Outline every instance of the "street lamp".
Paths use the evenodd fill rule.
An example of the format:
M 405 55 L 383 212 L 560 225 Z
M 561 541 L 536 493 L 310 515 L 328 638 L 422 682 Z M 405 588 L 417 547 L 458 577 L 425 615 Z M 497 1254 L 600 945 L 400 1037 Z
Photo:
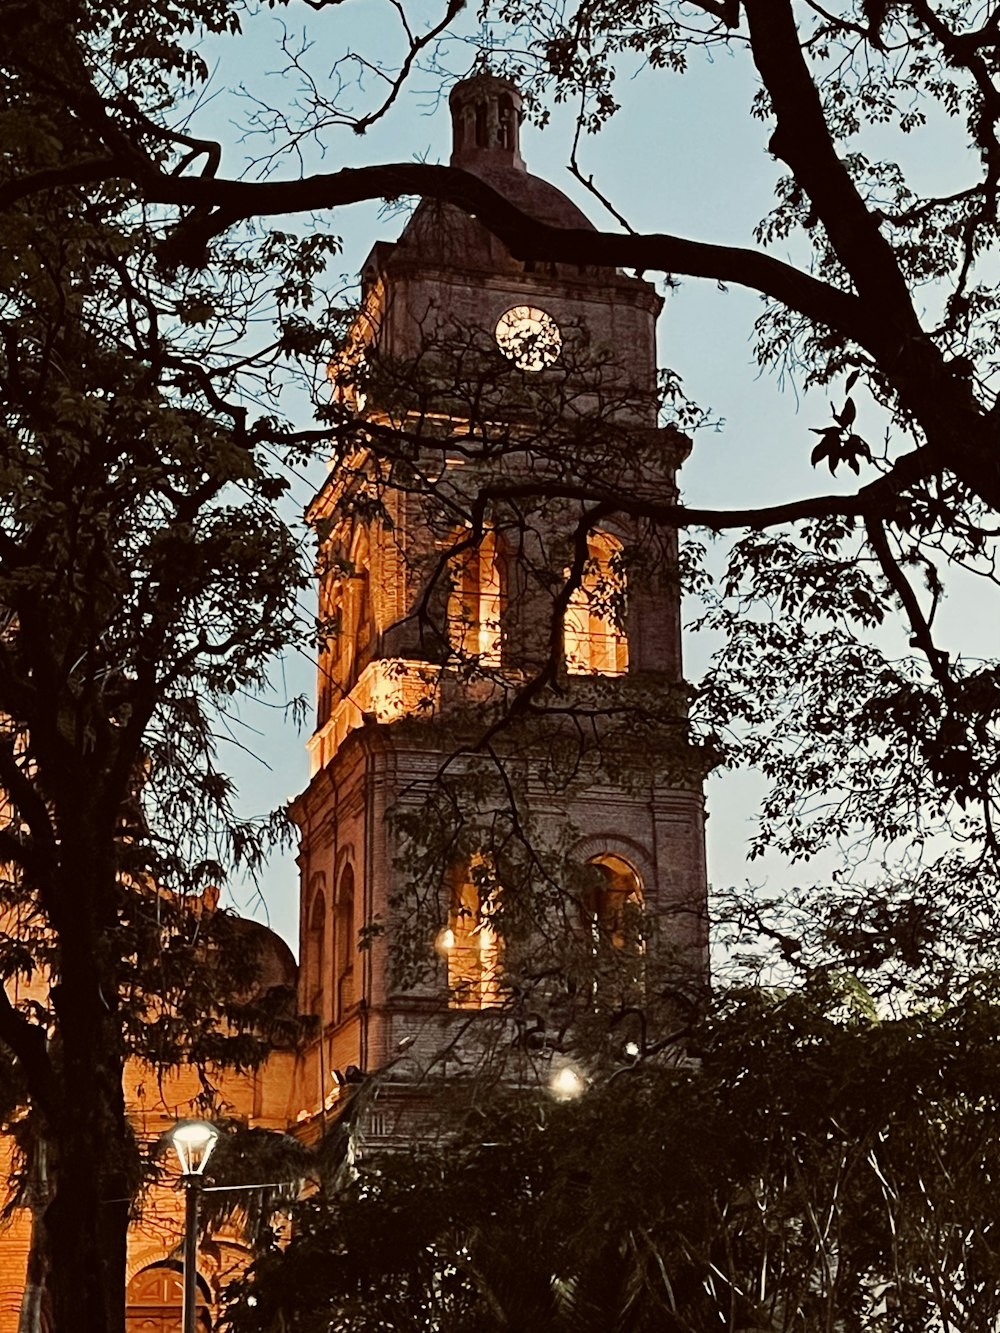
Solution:
M 189 1120 L 178 1124 L 168 1135 L 177 1155 L 185 1188 L 185 1221 L 183 1267 L 183 1333 L 196 1333 L 197 1267 L 197 1244 L 200 1196 L 204 1171 L 219 1136 L 219 1130 L 207 1121 Z

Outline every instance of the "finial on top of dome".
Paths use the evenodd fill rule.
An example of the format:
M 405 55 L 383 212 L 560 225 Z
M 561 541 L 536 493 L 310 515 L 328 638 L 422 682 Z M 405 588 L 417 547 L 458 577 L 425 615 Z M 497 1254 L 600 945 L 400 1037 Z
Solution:
M 453 148 L 450 165 L 467 168 L 474 171 L 491 165 L 512 166 L 522 171 L 526 169 L 519 148 L 519 131 L 523 116 L 521 95 L 514 83 L 484 71 L 456 83 L 449 97 L 453 129 Z

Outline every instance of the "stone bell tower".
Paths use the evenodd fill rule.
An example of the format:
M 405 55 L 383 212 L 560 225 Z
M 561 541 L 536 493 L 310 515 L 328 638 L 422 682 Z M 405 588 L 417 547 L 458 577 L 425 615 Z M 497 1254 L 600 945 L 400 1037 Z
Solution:
M 292 810 L 301 831 L 300 1008 L 318 1016 L 318 1036 L 302 1063 L 298 1096 L 303 1121 L 335 1115 L 340 1084 L 386 1067 L 401 1082 L 434 1065 L 456 1013 L 494 1023 L 513 1008 L 505 977 L 532 949 L 506 939 L 508 922 L 530 918 L 532 892 L 546 913 L 547 948 L 560 928 L 592 951 L 631 957 L 631 980 L 611 1003 L 641 1010 L 653 985 L 654 955 L 669 951 L 695 990 L 706 972 L 703 757 L 686 732 L 675 536 L 644 521 L 641 502 L 676 498 L 675 474 L 691 445 L 677 429 L 658 425 L 654 325 L 662 304 L 652 285 L 620 271 L 517 262 L 481 223 L 448 204 L 420 203 L 396 243 L 376 242 L 362 272 L 362 308 L 331 379 L 344 419 L 335 432 L 335 464 L 309 511 L 319 538 L 320 654 L 316 728 L 308 744 L 313 776 Z M 527 172 L 520 150 L 521 98 L 511 83 L 484 73 L 457 84 L 452 93 L 453 165 L 478 175 L 526 213 L 558 227 L 592 227 L 561 191 Z M 557 874 L 546 871 L 514 893 L 499 867 L 509 845 L 474 851 L 467 815 L 450 834 L 440 824 L 442 774 L 453 805 L 520 836 L 522 816 L 571 872 L 562 902 Z M 413 890 L 414 837 L 440 840 L 439 890 Z M 515 819 L 479 783 L 490 768 L 518 808 Z M 569 989 L 600 1000 L 594 981 Z

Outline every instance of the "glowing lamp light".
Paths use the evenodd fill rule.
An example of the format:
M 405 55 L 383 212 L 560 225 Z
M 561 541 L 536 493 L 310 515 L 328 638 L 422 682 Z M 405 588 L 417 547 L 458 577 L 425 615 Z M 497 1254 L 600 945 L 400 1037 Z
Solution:
M 439 932 L 435 941 L 435 947 L 438 952 L 444 954 L 448 954 L 455 946 L 455 936 L 452 927 L 446 927 Z
M 182 1174 L 186 1176 L 201 1176 L 204 1172 L 208 1161 L 219 1137 L 219 1130 L 207 1121 L 193 1120 L 179 1123 L 169 1136 L 177 1156 Z
M 640 1052 L 640 1048 L 637 1042 L 631 1040 L 626 1042 L 623 1049 L 625 1057 L 633 1061 L 639 1058 Z
M 585 1089 L 586 1083 L 582 1075 L 571 1065 L 566 1065 L 554 1072 L 549 1081 L 549 1090 L 552 1096 L 561 1101 L 568 1101 L 580 1096 Z

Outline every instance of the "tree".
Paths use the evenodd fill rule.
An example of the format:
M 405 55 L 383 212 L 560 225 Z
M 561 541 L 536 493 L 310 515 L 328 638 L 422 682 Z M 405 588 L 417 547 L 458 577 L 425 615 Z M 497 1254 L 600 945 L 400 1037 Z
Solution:
M 252 1002 L 256 964 L 253 950 L 202 894 L 234 866 L 259 864 L 269 830 L 234 816 L 230 784 L 217 765 L 214 748 L 221 717 L 241 696 L 262 686 L 270 659 L 300 633 L 295 597 L 307 577 L 294 538 L 273 508 L 286 484 L 275 461 L 250 440 L 242 413 L 226 413 L 199 355 L 214 340 L 196 280 L 163 287 L 155 274 L 156 225 L 122 181 L 96 188 L 34 194 L 5 215 L 0 269 L 3 273 L 0 570 L 0 783 L 6 796 L 0 841 L 3 946 L 0 1026 L 8 1107 L 24 1154 L 36 1219 L 32 1278 L 44 1286 L 54 1328 L 104 1330 L 123 1325 L 125 1230 L 146 1166 L 126 1120 L 122 1083 L 125 1060 L 137 1054 L 151 1066 L 254 1064 L 266 1051 L 266 1008 Z M 85 89 L 96 69 L 82 64 L 82 47 L 107 41 L 109 15 L 70 7 L 32 16 L 16 7 L 5 15 L 21 54 L 3 67 L 4 176 L 51 166 L 70 142 L 82 148 L 88 135 L 52 89 L 74 79 L 86 114 L 105 115 Z M 187 58 L 168 41 L 181 15 L 169 7 L 101 53 L 122 97 L 159 105 Z M 229 299 L 238 320 L 250 318 L 254 268 L 237 260 L 229 268 Z M 149 42 L 157 57 L 125 61 L 124 44 Z
M 998 1214 L 991 1181 L 996 1164 L 996 1002 L 991 983 L 969 992 L 945 1010 L 880 1021 L 857 984 L 817 976 L 808 988 L 786 993 L 754 989 L 730 993 L 700 1033 L 700 1065 L 626 1061 L 574 1100 L 559 1104 L 526 1093 L 482 1101 L 447 1146 L 420 1145 L 385 1162 L 363 1161 L 354 1181 L 334 1194 L 319 1193 L 299 1205 L 290 1246 L 265 1248 L 247 1278 L 231 1291 L 229 1316 L 234 1333 L 293 1326 L 306 1332 L 370 1328 L 662 1329 L 691 1333 L 713 1328 L 760 1332 L 953 1328 L 971 1333 L 996 1321 L 1000 1292 L 991 1256 Z
M 169 271 L 208 274 L 270 219 L 375 197 L 430 196 L 477 215 L 519 258 L 634 267 L 743 285 L 766 298 L 757 336 L 764 364 L 797 366 L 806 386 L 845 383 L 847 394 L 828 425 L 818 425 L 814 462 L 866 475 L 855 488 L 750 511 L 723 512 L 630 493 L 592 477 L 562 490 L 664 527 L 770 530 L 796 524 L 781 540 L 750 538 L 737 548 L 728 591 L 743 598 L 738 646 L 706 690 L 708 728 L 729 726 L 733 664 L 759 657 L 762 670 L 781 675 L 790 645 L 765 642 L 767 616 L 747 622 L 747 608 L 779 595 L 782 616 L 831 627 L 808 639 L 809 661 L 827 664 L 810 682 L 810 717 L 773 706 L 766 762 L 752 743 L 745 757 L 767 765 L 780 787 L 793 780 L 797 816 L 786 846 L 802 854 L 844 828 L 893 843 L 913 824 L 915 808 L 958 812 L 959 842 L 970 854 L 942 864 L 942 875 L 965 875 L 982 845 L 992 846 L 993 667 L 961 663 L 933 640 L 933 609 L 951 568 L 969 568 L 990 578 L 994 505 L 992 327 L 996 297 L 988 272 L 996 188 L 995 23 L 976 8 L 915 3 L 827 8 L 808 3 L 591 6 L 571 19 L 546 13 L 526 0 L 485 14 L 536 38 L 492 59 L 540 91 L 582 98 L 582 128 L 597 129 L 614 111 L 615 72 L 629 59 L 676 71 L 719 46 L 752 63 L 761 90 L 751 112 L 770 126 L 769 151 L 788 173 L 777 181 L 778 203 L 747 247 L 724 247 L 668 235 L 617 234 L 546 225 L 523 214 L 473 174 L 434 165 L 399 163 L 256 181 L 223 178 L 218 143 L 171 131 L 152 99 L 164 96 L 166 68 L 190 76 L 192 59 L 177 46 L 147 88 L 102 92 L 79 53 L 101 28 L 103 10 L 90 10 L 93 29 L 47 33 L 46 90 L 75 129 L 41 161 L 17 163 L 1 197 L 10 207 L 61 186 L 83 192 L 122 180 L 161 218 L 158 256 Z M 921 195 L 895 163 L 868 160 L 863 130 L 871 123 L 909 135 L 932 134 L 939 115 L 966 118 L 971 183 L 945 198 Z M 838 789 L 819 738 L 831 734 L 823 712 L 849 711 L 854 733 L 872 738 L 882 756 L 880 780 L 900 798 L 886 806 L 868 784 L 806 833 L 800 815 L 818 789 Z M 282 150 L 353 116 L 342 93 L 324 93 L 297 54 L 288 61 L 303 71 L 310 99 L 294 124 L 280 107 L 260 116 Z M 408 29 L 398 69 L 382 68 L 387 92 L 381 103 L 352 117 L 359 132 L 389 114 L 412 70 L 462 18 L 454 2 L 421 34 Z M 898 607 L 919 660 L 905 667 L 860 645 Z M 881 452 L 858 433 L 858 384 L 883 411 L 887 442 Z M 300 308 L 282 336 L 317 348 L 315 323 Z M 190 11 L 190 21 L 221 29 L 238 21 L 222 8 Z M 136 54 L 122 41 L 99 55 L 104 70 Z M 809 764 L 781 763 L 800 743 L 811 747 Z M 791 249 L 798 263 L 767 253 L 778 242 Z M 37 80 L 39 65 L 21 55 L 22 72 Z M 156 20 L 168 30 L 181 11 L 164 11 Z M 931 284 L 936 295 L 924 313 L 919 294 Z M 343 73 L 364 61 L 351 54 L 338 67 Z M 734 625 L 722 610 L 714 623 L 728 630 Z

